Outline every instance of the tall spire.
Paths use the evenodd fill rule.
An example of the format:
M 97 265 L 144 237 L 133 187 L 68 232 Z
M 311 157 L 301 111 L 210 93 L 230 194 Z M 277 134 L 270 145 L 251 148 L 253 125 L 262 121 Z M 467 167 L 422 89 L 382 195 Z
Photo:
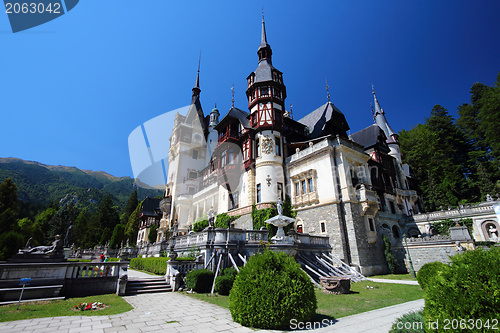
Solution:
M 266 30 L 265 29 L 264 11 L 262 8 L 262 28 L 261 39 L 261 43 L 260 47 L 264 47 L 269 46 L 267 42 Z
M 196 97 L 198 97 L 201 91 L 200 87 L 199 86 L 199 76 L 200 72 L 201 56 L 201 49 L 200 52 L 198 66 L 197 75 L 196 79 L 195 88 L 194 86 L 192 90 L 193 92 L 193 98 Z
M 262 28 L 261 39 L 261 43 L 258 50 L 259 62 L 263 60 L 268 60 L 271 64 L 271 60 L 272 52 L 270 45 L 267 42 L 267 38 L 266 34 L 264 16 L 264 12 L 262 8 Z
M 375 108 L 374 116 L 377 116 L 379 114 L 384 114 L 384 112 L 379 103 L 377 99 L 373 83 L 372 85 L 372 92 L 374 96 L 374 100 Z
M 387 138 L 387 143 L 397 143 L 398 141 L 398 137 L 397 133 L 393 130 L 387 121 L 386 116 L 385 118 L 385 113 L 381 107 L 377 99 L 374 88 L 372 83 L 372 92 L 374 96 L 374 105 L 375 103 L 374 118 L 375 122 L 384 132 Z

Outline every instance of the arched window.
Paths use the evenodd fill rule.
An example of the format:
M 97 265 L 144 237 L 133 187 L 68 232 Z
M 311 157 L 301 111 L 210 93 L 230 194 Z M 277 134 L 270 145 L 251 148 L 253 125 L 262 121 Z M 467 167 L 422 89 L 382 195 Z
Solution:
M 392 231 L 394 238 L 399 239 L 400 237 L 399 228 L 397 226 L 393 226 L 392 229 Z
M 299 233 L 303 233 L 303 222 L 299 217 L 296 222 L 296 232 Z

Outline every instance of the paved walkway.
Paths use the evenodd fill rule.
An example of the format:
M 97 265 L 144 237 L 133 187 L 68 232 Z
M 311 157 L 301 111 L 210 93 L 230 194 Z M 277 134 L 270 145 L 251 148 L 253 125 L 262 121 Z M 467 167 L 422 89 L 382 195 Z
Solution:
M 368 278 L 370 277 L 366 278 L 370 281 L 374 282 L 387 283 L 399 284 L 414 285 L 419 285 L 417 281 L 413 280 L 396 280 L 388 279 L 372 278 Z
M 229 310 L 177 293 L 167 292 L 169 293 L 145 294 L 124 297 L 135 309 L 121 314 L 105 316 L 79 316 L 43 318 L 0 323 L 0 332 L 14 333 L 19 332 L 27 333 L 64 332 L 72 333 L 83 332 L 103 333 L 114 332 L 201 332 L 233 332 L 237 333 L 270 332 L 270 331 L 256 331 L 242 326 L 232 321 Z M 326 324 L 321 328 L 315 329 L 314 332 L 341 332 L 352 333 L 356 332 L 387 333 L 395 319 L 412 310 L 420 310 L 423 306 L 424 300 L 410 302 L 338 319 L 333 322 L 325 321 L 315 325 Z M 129 270 L 130 279 L 151 275 Z

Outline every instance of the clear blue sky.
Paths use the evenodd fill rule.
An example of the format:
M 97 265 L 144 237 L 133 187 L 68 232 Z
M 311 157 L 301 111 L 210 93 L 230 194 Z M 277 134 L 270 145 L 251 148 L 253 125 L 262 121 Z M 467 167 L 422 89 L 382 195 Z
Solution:
M 373 123 L 370 108 L 372 100 L 371 83 L 374 83 L 378 98 L 392 127 L 397 131 L 410 128 L 424 121 L 434 104 L 441 104 L 455 114 L 457 106 L 469 101 L 469 90 L 474 81 L 492 85 L 500 68 L 500 0 L 362 1 L 234 1 L 82 0 L 73 10 L 59 18 L 36 28 L 13 34 L 4 11 L 0 12 L 0 125 L 0 157 L 15 157 L 51 164 L 106 171 L 116 176 L 132 176 L 127 143 L 129 133 L 149 119 L 188 104 L 195 79 L 200 48 L 202 52 L 200 81 L 202 102 L 206 115 L 216 102 L 223 116 L 231 105 L 231 85 L 235 84 L 236 106 L 246 111 L 246 78 L 257 66 L 257 49 L 260 43 L 261 10 L 264 6 L 268 41 L 273 50 L 273 65 L 283 72 L 288 95 L 286 105 L 293 103 L 294 116 L 297 120 L 326 102 L 325 77 L 329 81 L 332 101 L 346 116 L 353 133 Z M 170 133 L 165 133 L 166 145 Z

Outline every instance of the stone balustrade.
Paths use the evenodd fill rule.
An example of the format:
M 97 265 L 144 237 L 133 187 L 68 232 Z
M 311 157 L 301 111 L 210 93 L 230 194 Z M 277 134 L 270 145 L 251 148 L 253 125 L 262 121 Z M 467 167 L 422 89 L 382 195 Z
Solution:
M 171 244 L 171 249 L 181 256 L 192 255 L 193 250 L 203 253 L 206 252 L 211 254 L 213 250 L 224 249 L 231 251 L 236 250 L 242 254 L 249 255 L 261 250 L 263 244 L 269 244 L 268 230 L 248 230 L 228 228 L 229 229 L 217 228 L 207 228 L 201 232 L 180 236 L 174 237 L 170 240 Z M 288 247 L 292 249 L 306 251 L 310 250 L 315 251 L 322 250 L 327 251 L 331 250 L 328 236 L 314 235 L 292 232 L 289 234 L 291 242 L 287 244 L 280 244 L 279 248 L 283 250 Z M 274 244 L 270 244 L 272 249 Z
M 428 213 L 415 214 L 411 218 L 416 222 L 439 221 L 448 218 L 465 218 L 488 213 L 494 214 L 494 207 L 490 204 L 482 204 L 474 206 L 461 208 L 459 209 L 454 209 L 439 211 Z
M 124 294 L 127 280 L 127 272 L 128 262 L 100 262 L 96 263 L 82 262 L 39 262 L 37 263 L 12 263 L 0 264 L 0 288 L 12 288 L 17 287 L 20 278 L 31 278 L 30 286 L 40 286 L 63 285 L 62 291 L 64 296 L 69 297 L 78 297 L 111 293 Z

